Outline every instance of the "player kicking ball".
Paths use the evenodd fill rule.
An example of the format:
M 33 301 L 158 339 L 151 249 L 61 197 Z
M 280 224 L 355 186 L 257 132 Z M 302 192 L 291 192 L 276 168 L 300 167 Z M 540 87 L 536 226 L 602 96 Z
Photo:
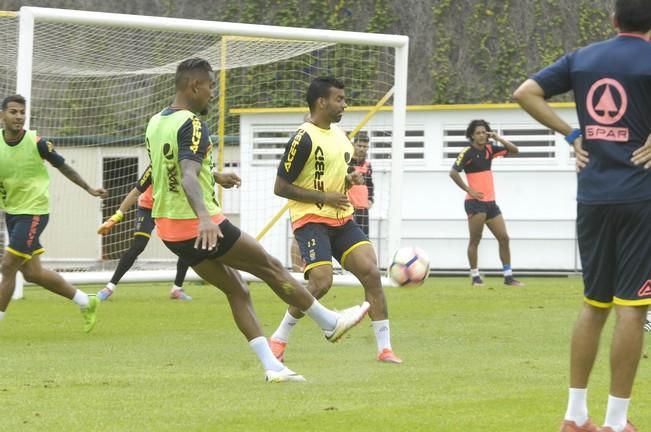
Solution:
M 215 195 L 214 185 L 212 151 L 207 125 L 197 116 L 206 113 L 214 92 L 215 83 L 213 70 L 205 59 L 192 58 L 179 63 L 176 73 L 176 95 L 173 104 L 151 118 L 146 131 L 146 144 L 152 167 L 153 203 L 152 214 L 155 220 L 157 232 L 167 247 L 195 271 L 201 278 L 217 287 L 226 294 L 235 322 L 262 364 L 267 382 L 304 381 L 304 377 L 287 368 L 274 356 L 258 322 L 247 286 L 237 270 L 243 270 L 263 280 L 282 300 L 304 312 L 318 324 L 329 342 L 336 342 L 349 330 L 363 319 L 370 305 L 365 302 L 337 313 L 321 305 L 299 282 L 295 280 L 278 260 L 268 254 L 256 240 L 232 224 L 223 214 Z

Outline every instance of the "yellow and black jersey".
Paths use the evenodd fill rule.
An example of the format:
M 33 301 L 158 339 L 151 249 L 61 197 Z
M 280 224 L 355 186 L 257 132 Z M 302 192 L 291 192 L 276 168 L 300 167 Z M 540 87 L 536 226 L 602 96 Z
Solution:
M 306 121 L 289 140 L 277 171 L 278 176 L 301 188 L 318 191 L 347 193 L 345 180 L 353 151 L 353 146 L 343 130 L 334 124 L 328 129 L 322 129 L 311 123 Z M 352 205 L 344 210 L 322 203 L 309 203 L 290 200 L 290 212 L 293 228 L 297 229 L 307 223 L 313 222 L 324 223 L 331 226 L 340 226 L 350 220 L 353 210 Z

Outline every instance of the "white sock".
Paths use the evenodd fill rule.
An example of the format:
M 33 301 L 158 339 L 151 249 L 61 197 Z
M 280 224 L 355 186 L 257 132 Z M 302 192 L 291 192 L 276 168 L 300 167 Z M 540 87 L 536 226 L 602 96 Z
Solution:
M 74 296 L 72 300 L 83 309 L 87 307 L 89 303 L 89 299 L 87 294 L 81 290 L 77 289 Z
M 609 395 L 608 399 L 607 410 L 604 425 L 612 428 L 615 432 L 619 432 L 623 431 L 627 423 L 627 413 L 630 399 L 619 398 Z
M 475 268 L 470 270 L 471 277 L 478 277 L 480 276 L 478 268 Z
M 5 316 L 5 312 L 4 311 L 0 311 L 0 319 L 1 321 L 4 317 Z
M 307 309 L 304 313 L 314 320 L 320 327 L 323 331 L 332 331 L 335 327 L 337 322 L 338 314 L 322 305 L 315 299 L 311 306 Z
M 582 426 L 588 419 L 587 394 L 587 388 L 582 389 L 574 388 L 569 388 L 569 394 L 567 410 L 564 419 L 574 421 L 578 426 Z
M 256 354 L 261 362 L 265 371 L 269 370 L 277 372 L 285 368 L 284 367 L 283 364 L 275 358 L 268 344 L 267 339 L 263 336 L 259 336 L 249 341 L 249 345 Z
M 172 288 L 172 291 L 177 290 L 183 290 L 183 288 L 175 285 L 175 283 Z
M 651 321 L 651 311 L 650 309 L 647 313 L 647 320 L 650 321 Z
M 117 285 L 114 284 L 110 282 L 106 284 L 106 288 L 107 288 L 113 292 L 117 289 Z
M 291 331 L 298 322 L 299 320 L 291 315 L 287 310 L 279 326 L 276 330 L 271 337 L 274 339 L 278 339 L 287 342 Z
M 372 321 L 372 326 L 374 330 L 375 335 L 378 349 L 378 352 L 382 352 L 385 349 L 391 349 L 389 320 L 387 318 L 386 320 Z

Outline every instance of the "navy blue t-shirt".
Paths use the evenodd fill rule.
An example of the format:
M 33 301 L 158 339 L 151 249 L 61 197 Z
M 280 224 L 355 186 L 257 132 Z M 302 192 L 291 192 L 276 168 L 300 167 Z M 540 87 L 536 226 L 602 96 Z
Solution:
M 578 173 L 577 200 L 582 203 L 592 204 L 607 203 L 625 203 L 651 199 L 651 171 L 630 163 L 633 151 L 643 145 L 651 132 L 651 43 L 641 36 L 621 33 L 617 37 L 581 48 L 560 58 L 557 62 L 538 72 L 532 78 L 543 88 L 546 98 L 573 90 L 579 122 L 583 135 L 583 148 L 589 152 L 589 164 Z

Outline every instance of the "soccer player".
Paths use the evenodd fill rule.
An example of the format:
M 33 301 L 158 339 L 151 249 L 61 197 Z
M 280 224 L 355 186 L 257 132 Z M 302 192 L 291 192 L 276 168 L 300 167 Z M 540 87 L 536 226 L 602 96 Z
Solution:
M 504 284 L 512 286 L 524 286 L 523 283 L 513 278 L 510 253 L 509 238 L 501 211 L 495 201 L 495 195 L 493 179 L 491 168 L 493 159 L 508 155 L 516 155 L 519 151 L 517 146 L 492 131 L 489 124 L 484 120 L 472 120 L 466 130 L 466 136 L 470 141 L 470 146 L 464 148 L 457 157 L 450 171 L 450 177 L 458 187 L 466 192 L 464 207 L 468 217 L 468 225 L 470 237 L 467 252 L 470 268 L 471 282 L 473 286 L 483 286 L 484 284 L 478 269 L 478 247 L 481 239 L 484 226 L 486 225 L 498 241 L 500 259 L 503 265 Z M 466 173 L 467 185 L 460 175 L 461 170 Z M 492 139 L 503 145 L 492 144 L 488 139 Z
M 138 256 L 143 252 L 148 243 L 155 225 L 151 213 L 153 203 L 151 181 L 151 167 L 148 167 L 138 181 L 133 189 L 129 192 L 120 205 L 117 211 L 98 228 L 98 234 L 107 235 L 115 225 L 123 220 L 125 214 L 137 201 L 138 205 L 136 216 L 136 226 L 133 236 L 133 241 L 129 249 L 123 254 L 109 283 L 96 294 L 101 301 L 107 300 L 115 291 L 119 282 L 124 275 L 133 265 Z M 182 287 L 184 282 L 188 267 L 182 260 L 177 259 L 177 269 L 174 284 L 170 292 L 170 299 L 189 301 L 193 298 L 187 294 Z M 218 173 L 213 173 L 217 183 L 226 188 L 241 185 L 240 177 L 233 173 Z
M 9 238 L 9 243 L 2 258 L 0 289 L 0 321 L 4 316 L 16 285 L 16 274 L 20 269 L 26 281 L 39 285 L 54 293 L 72 300 L 80 307 L 84 322 L 84 331 L 89 332 L 95 327 L 98 301 L 94 295 L 89 295 L 66 282 L 58 273 L 41 267 L 40 255 L 45 251 L 40 242 L 40 236 L 49 221 L 49 190 L 50 178 L 43 160 L 46 160 L 66 177 L 93 196 L 103 198 L 107 197 L 107 192 L 101 188 L 91 188 L 54 148 L 52 143 L 37 136 L 36 131 L 24 129 L 26 101 L 21 95 L 12 95 L 3 99 L 1 117 L 4 127 L 0 131 L 0 203 L 6 214 L 6 222 Z
M 124 198 L 117 211 L 98 228 L 98 234 L 105 235 L 109 233 L 116 224 L 122 221 L 126 212 L 137 202 L 136 225 L 131 246 L 122 256 L 109 282 L 97 294 L 97 298 L 101 301 L 105 301 L 116 291 L 118 283 L 135 262 L 138 256 L 143 252 L 149 241 L 155 225 L 151 213 L 153 203 L 151 181 L 151 167 L 148 167 L 138 181 L 135 186 Z M 188 268 L 188 266 L 179 259 L 177 263 L 177 269 L 174 284 L 170 292 L 170 298 L 186 301 L 193 300 L 182 288 Z
M 205 59 L 191 58 L 178 64 L 176 75 L 176 95 L 173 104 L 151 118 L 146 131 L 146 145 L 151 160 L 153 191 L 153 205 L 152 214 L 155 220 L 157 232 L 168 248 L 194 269 L 199 276 L 225 293 L 237 325 L 262 363 L 267 382 L 304 381 L 303 377 L 293 372 L 275 358 L 257 320 L 247 286 L 236 269 L 250 273 L 265 281 L 281 299 L 305 312 L 320 326 L 329 341 L 336 342 L 366 315 L 369 306 L 366 302 L 337 313 L 322 306 L 299 282 L 294 279 L 278 260 L 268 254 L 256 240 L 229 222 L 224 216 L 215 195 L 212 168 L 212 147 L 207 126 L 197 115 L 206 113 L 213 95 L 215 83 L 213 70 Z
M 352 219 L 353 209 L 348 200 L 346 190 L 353 184 L 362 184 L 363 178 L 359 172 L 348 173 L 348 164 L 353 153 L 353 147 L 343 130 L 333 123 L 339 122 L 346 107 L 344 84 L 335 78 L 324 77 L 314 79 L 309 86 L 306 97 L 311 117 L 300 127 L 289 141 L 279 165 L 274 190 L 277 195 L 288 199 L 293 230 L 305 263 L 304 274 L 308 282 L 308 289 L 319 299 L 329 291 L 333 281 L 332 257 L 338 260 L 343 268 L 353 273 L 363 285 L 376 338 L 378 351 L 377 359 L 384 362 L 399 363 L 403 361 L 392 351 L 387 305 L 380 278 L 375 252 L 366 235 Z M 283 360 L 291 330 L 304 314 L 296 307 L 290 307 L 270 340 L 272 349 L 277 358 Z
M 369 146 L 369 137 L 365 134 L 361 133 L 356 135 L 353 143 L 354 153 L 349 163 L 349 172 L 357 171 L 362 174 L 364 180 L 364 184 L 352 185 L 348 191 L 348 197 L 354 209 L 354 220 L 360 226 L 368 238 L 369 234 L 369 210 L 372 206 L 374 202 L 374 186 L 372 176 L 372 167 L 370 162 L 367 158 Z
M 651 85 L 651 8 L 648 0 L 616 0 L 613 21 L 619 33 L 616 37 L 584 47 L 563 56 L 553 64 L 536 73 L 515 91 L 514 98 L 534 119 L 562 135 L 575 148 L 577 172 L 577 232 L 584 279 L 584 301 L 573 331 L 571 346 L 569 400 L 561 431 L 632 432 L 636 430 L 628 421 L 628 409 L 643 342 L 643 326 L 651 296 L 651 173 Z M 616 317 L 610 353 L 611 381 L 604 426 L 598 430 L 588 417 L 587 388 L 590 374 L 594 364 L 603 327 L 613 307 Z M 573 90 L 580 129 L 572 129 L 547 103 L 545 99 Z

